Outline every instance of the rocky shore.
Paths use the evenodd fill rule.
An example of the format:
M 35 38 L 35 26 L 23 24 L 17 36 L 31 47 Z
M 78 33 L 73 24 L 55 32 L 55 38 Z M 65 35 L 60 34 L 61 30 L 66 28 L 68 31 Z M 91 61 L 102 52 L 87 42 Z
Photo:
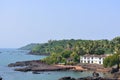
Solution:
M 101 71 L 102 69 L 102 72 L 108 71 L 106 72 L 111 71 L 109 69 L 105 69 L 101 66 L 95 65 L 91 65 L 83 64 L 85 65 L 79 64 L 74 66 L 66 65 L 49 65 L 44 62 L 40 60 L 32 60 L 30 61 L 22 61 L 14 63 L 9 64 L 8 66 L 11 67 L 15 67 L 14 70 L 16 71 L 20 71 L 25 72 L 32 71 L 33 74 L 41 74 L 41 71 L 62 71 L 71 70 L 80 71 L 84 71 L 88 70 L 91 71 L 89 70 L 97 71 Z M 86 77 L 77 79 L 69 77 L 64 77 L 59 79 L 60 80 L 110 80 L 112 79 L 108 79 L 111 77 L 106 78 L 98 77 L 98 79 L 93 79 L 93 77 Z M 114 75 L 110 78 L 114 78 L 116 80 L 119 78 L 120 78 L 119 74 L 120 76 L 120 70 L 119 72 L 112 74 Z M 98 70 L 99 69 L 101 70 Z
M 79 78 L 75 79 L 77 78 L 73 78 L 69 76 L 67 77 L 63 77 L 58 80 L 120 80 L 120 71 L 116 72 L 110 76 L 102 77 L 98 74 L 100 73 L 94 71 L 92 74 L 92 76 L 85 77 Z
M 11 67 L 15 67 L 15 71 L 21 71 L 25 72 L 30 71 L 56 71 L 65 70 L 63 71 L 67 70 L 82 71 L 90 70 L 88 71 L 92 70 L 90 71 L 106 72 L 110 72 L 111 70 L 112 69 L 104 68 L 104 67 L 100 65 L 96 65 L 84 64 L 79 64 L 74 66 L 70 65 L 49 65 L 44 62 L 40 60 L 32 60 L 30 61 L 23 61 L 9 64 L 8 66 Z M 17 68 L 18 67 L 20 68 Z
M 2 80 L 2 77 L 0 75 L 0 80 Z
M 11 67 L 15 67 L 15 68 L 14 70 L 17 71 L 27 72 L 28 71 L 34 71 L 34 73 L 36 73 L 39 71 L 56 71 L 69 70 L 75 68 L 73 67 L 68 67 L 70 66 L 63 67 L 61 66 L 49 65 L 42 61 L 38 60 L 34 60 L 30 61 L 23 61 L 9 64 L 8 66 Z M 20 67 L 18 68 L 16 68 L 16 67 Z M 36 71 L 37 72 L 35 72 L 35 71 Z
M 113 77 L 109 76 L 110 77 L 102 77 L 99 75 L 100 74 L 94 71 L 92 74 L 92 76 L 85 77 L 77 78 L 78 79 L 74 78 L 70 77 L 71 76 L 65 77 L 63 77 L 58 80 L 120 80 L 120 76 L 119 78 L 120 73 L 119 72 L 115 74 L 114 75 Z
M 94 77 L 87 77 L 79 78 L 75 79 L 77 78 L 68 77 L 64 77 L 59 79 L 60 80 L 118 80 L 120 79 L 112 78 L 108 78 L 96 77 L 98 78 Z
M 89 71 L 93 71 L 102 72 L 111 72 L 112 70 L 112 68 L 105 68 L 101 65 L 97 64 L 78 64 L 78 66 L 80 66 L 85 69 Z

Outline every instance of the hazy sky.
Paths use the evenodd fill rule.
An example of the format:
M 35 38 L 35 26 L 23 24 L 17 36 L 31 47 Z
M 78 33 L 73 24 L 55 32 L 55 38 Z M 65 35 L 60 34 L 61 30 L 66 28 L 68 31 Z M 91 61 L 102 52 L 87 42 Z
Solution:
M 46 42 L 51 39 L 53 40 L 70 39 L 111 39 L 117 36 L 120 36 L 120 0 L 0 0 L 0 48 L 15 48 L 23 46 L 30 43 L 41 43 Z

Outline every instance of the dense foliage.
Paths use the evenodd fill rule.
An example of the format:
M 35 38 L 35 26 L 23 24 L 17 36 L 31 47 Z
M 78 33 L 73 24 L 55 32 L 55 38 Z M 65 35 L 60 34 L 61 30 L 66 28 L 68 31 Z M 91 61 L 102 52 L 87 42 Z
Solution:
M 118 46 L 113 55 L 111 55 L 105 58 L 103 62 L 103 66 L 106 67 L 111 67 L 115 65 L 117 65 L 118 69 L 119 68 L 120 60 L 120 46 Z
M 111 67 L 118 64 L 118 66 L 120 61 L 119 58 L 120 57 L 119 54 L 115 54 L 110 56 L 109 56 L 104 59 L 103 64 L 104 67 Z
M 34 52 L 41 53 L 61 53 L 61 52 L 66 50 L 71 51 L 73 51 L 77 53 L 82 55 L 87 54 L 100 54 L 109 53 L 113 52 L 115 47 L 115 43 L 111 42 L 113 41 L 105 40 L 76 40 L 73 39 L 69 40 L 61 40 L 57 41 L 55 40 L 51 41 L 53 40 L 48 41 L 48 43 L 46 43 L 38 45 L 32 49 L 33 54 Z
M 25 50 L 31 50 L 38 45 L 39 45 L 41 44 L 32 43 L 30 44 L 29 44 L 23 47 L 22 47 L 18 49 Z
M 49 63 L 49 64 L 62 63 L 66 63 L 79 62 L 79 57 L 80 55 L 89 54 L 98 54 L 98 55 L 102 54 L 106 54 L 115 53 L 113 52 L 119 49 L 120 49 L 120 37 L 115 37 L 114 39 L 110 40 L 105 39 L 103 40 L 80 40 L 82 39 L 76 40 L 73 39 L 69 40 L 49 40 L 48 43 L 40 44 L 34 47 L 31 51 L 33 53 L 51 53 L 49 54 L 51 55 L 43 60 Z

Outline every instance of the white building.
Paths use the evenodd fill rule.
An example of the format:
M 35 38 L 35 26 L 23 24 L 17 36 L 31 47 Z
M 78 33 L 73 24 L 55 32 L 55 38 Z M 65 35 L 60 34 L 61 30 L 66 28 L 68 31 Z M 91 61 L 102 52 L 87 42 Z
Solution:
M 80 57 L 80 63 L 84 63 L 95 64 L 103 64 L 103 61 L 106 56 L 107 55 L 91 55 L 87 54 L 85 55 Z

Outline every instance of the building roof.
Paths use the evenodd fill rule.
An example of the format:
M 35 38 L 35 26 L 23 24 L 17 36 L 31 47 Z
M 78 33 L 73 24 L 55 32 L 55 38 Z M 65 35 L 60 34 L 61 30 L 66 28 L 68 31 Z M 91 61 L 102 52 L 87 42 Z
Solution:
M 93 55 L 87 54 L 81 57 L 88 57 L 86 58 L 95 57 L 102 58 L 107 56 L 105 55 L 94 55 L 96 54 Z

